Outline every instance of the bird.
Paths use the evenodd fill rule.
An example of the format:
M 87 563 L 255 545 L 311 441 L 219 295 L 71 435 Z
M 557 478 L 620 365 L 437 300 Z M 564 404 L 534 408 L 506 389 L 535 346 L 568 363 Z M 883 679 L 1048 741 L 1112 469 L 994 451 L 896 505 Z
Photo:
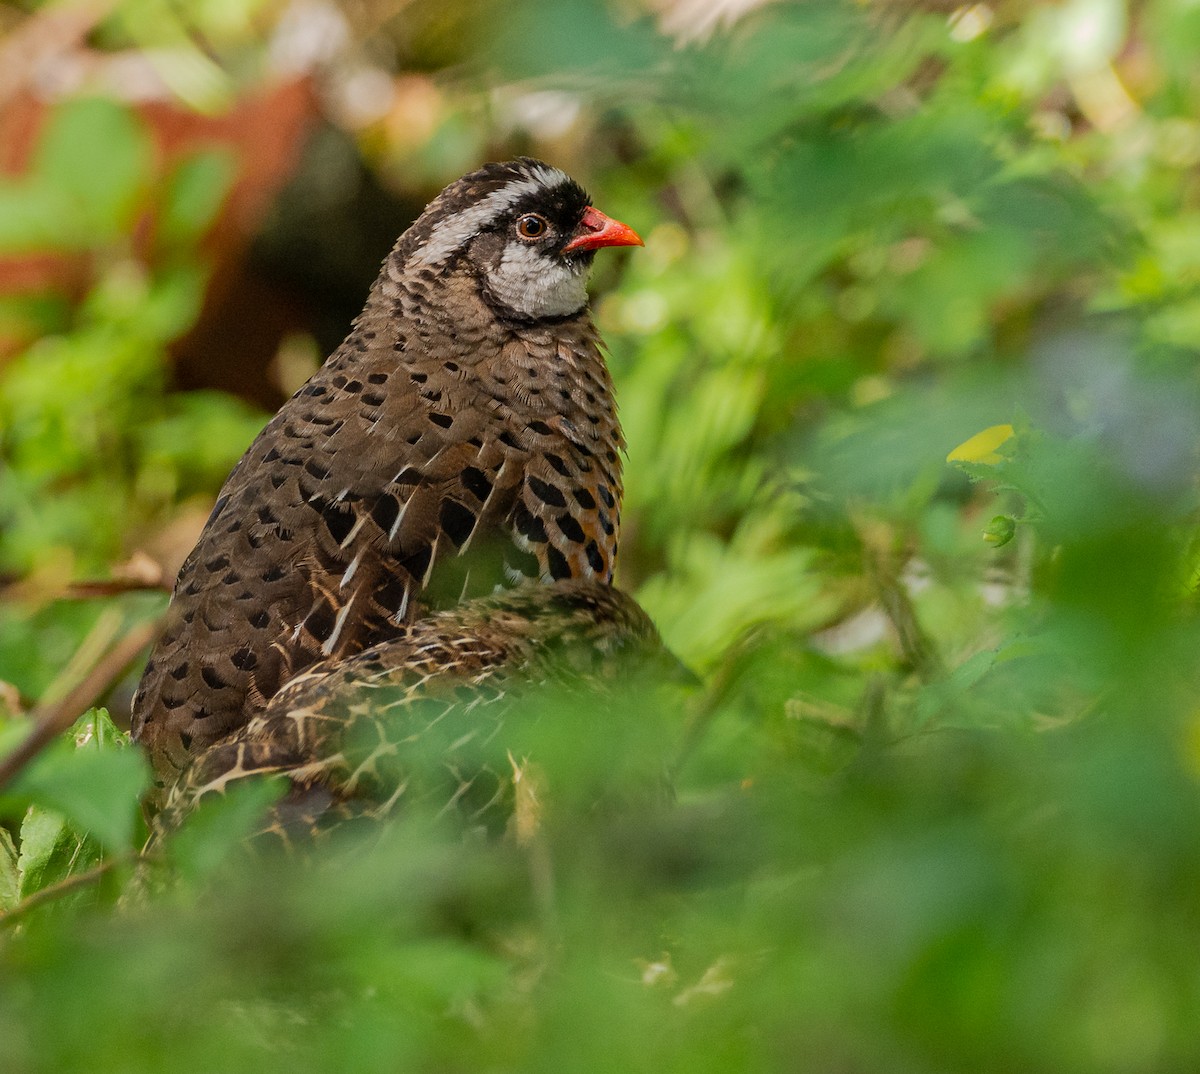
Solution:
M 250 838 L 259 845 L 277 839 L 289 847 L 305 845 L 356 820 L 380 821 L 402 803 L 431 807 L 439 814 L 452 812 L 471 829 L 501 830 L 513 817 L 515 771 L 494 762 L 508 738 L 506 724 L 538 710 L 529 703 L 532 692 L 552 687 L 556 704 L 600 703 L 617 688 L 641 681 L 689 682 L 690 674 L 666 648 L 648 615 L 623 591 L 592 579 L 544 584 L 529 582 L 399 626 L 394 637 L 343 660 L 324 660 L 290 681 L 259 714 L 198 754 L 173 786 L 154 824 L 154 844 L 179 827 L 196 807 L 250 778 L 285 776 L 287 791 Z
M 575 579 L 611 584 L 619 543 L 624 441 L 601 341 L 588 310 L 587 280 L 594 255 L 600 248 L 643 245 L 635 230 L 597 210 L 579 183 L 546 162 L 524 157 L 483 166 L 448 185 L 396 241 L 345 341 L 273 417 L 228 476 L 196 545 L 180 569 L 161 634 L 151 652 L 132 705 L 132 735 L 146 750 L 154 771 L 153 809 L 193 758 L 261 714 L 286 682 L 318 663 L 343 660 L 402 633 L 422 616 L 533 578 L 543 585 Z

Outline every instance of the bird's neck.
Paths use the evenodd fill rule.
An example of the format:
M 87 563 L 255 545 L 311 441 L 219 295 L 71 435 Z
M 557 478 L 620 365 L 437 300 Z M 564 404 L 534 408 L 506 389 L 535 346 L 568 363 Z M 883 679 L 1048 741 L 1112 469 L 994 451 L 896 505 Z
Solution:
M 474 279 L 465 272 L 438 273 L 431 269 L 394 275 L 385 269 L 372 289 L 367 303 L 349 336 L 326 368 L 336 364 L 340 370 L 384 362 L 400 367 L 437 366 L 439 378 L 447 373 L 462 385 L 472 384 L 514 410 L 530 415 L 562 415 L 595 431 L 621 449 L 624 445 L 617 419 L 612 381 L 587 306 L 568 317 L 537 321 L 498 318 Z

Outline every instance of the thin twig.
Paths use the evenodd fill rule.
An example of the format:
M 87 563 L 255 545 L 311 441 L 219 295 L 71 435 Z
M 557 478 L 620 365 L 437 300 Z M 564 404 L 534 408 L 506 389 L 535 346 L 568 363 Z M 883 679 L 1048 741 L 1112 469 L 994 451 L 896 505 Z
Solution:
M 67 730 L 120 676 L 158 634 L 162 622 L 161 618 L 134 627 L 106 654 L 78 684 L 59 699 L 34 711 L 34 727 L 26 739 L 11 753 L 0 759 L 0 789 L 11 782 L 34 757 L 61 733 Z
M 108 859 L 83 872 L 69 876 L 28 896 L 10 910 L 0 914 L 0 928 L 11 926 L 38 907 L 61 897 L 77 889 L 96 882 L 118 865 L 132 860 L 137 856 L 132 853 L 126 853 Z
M 753 628 L 741 636 L 726 654 L 720 665 L 710 679 L 702 695 L 688 706 L 691 712 L 683 732 L 683 739 L 673 759 L 667 764 L 667 780 L 673 785 L 684 766 L 707 734 L 741 673 L 740 659 L 751 650 L 759 632 Z
M 83 600 L 114 596 L 132 592 L 149 592 L 170 593 L 173 586 L 162 580 L 127 578 L 113 578 L 115 579 L 79 580 L 69 584 L 64 595 L 68 599 L 76 599 Z
M 119 639 L 125 622 L 125 613 L 118 608 L 110 605 L 103 610 L 81 642 L 38 699 L 38 704 L 43 710 L 55 704 L 75 689 Z
M 854 519 L 854 525 L 863 549 L 866 575 L 875 591 L 876 598 L 893 629 L 903 657 L 922 682 L 927 683 L 939 679 L 944 673 L 943 662 L 936 646 L 921 625 L 908 590 L 901 576 L 901 562 L 896 550 L 892 530 L 884 523 L 860 516 Z

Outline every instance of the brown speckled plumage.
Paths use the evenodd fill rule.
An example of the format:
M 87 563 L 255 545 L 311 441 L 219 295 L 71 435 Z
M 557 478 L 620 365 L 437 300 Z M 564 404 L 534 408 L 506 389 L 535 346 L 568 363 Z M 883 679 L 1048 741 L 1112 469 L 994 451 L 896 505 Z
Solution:
M 387 815 L 398 802 L 431 801 L 435 808 L 458 808 L 471 823 L 505 819 L 511 788 L 510 774 L 480 760 L 531 689 L 553 685 L 595 696 L 642 669 L 678 669 L 645 613 L 621 591 L 600 583 L 572 581 L 550 585 L 528 583 L 506 593 L 471 601 L 399 628 L 396 637 L 345 660 L 326 660 L 293 680 L 256 717 L 201 753 L 174 786 L 159 822 L 159 831 L 171 830 L 206 796 L 224 793 L 243 778 L 273 774 L 286 775 L 292 787 L 263 830 L 288 838 L 297 833 L 304 837 L 351 817 Z M 435 756 L 436 763 L 416 763 L 422 757 Z
M 481 169 L 449 186 L 395 245 L 347 339 L 268 424 L 229 477 L 197 545 L 180 571 L 163 636 L 153 651 L 134 701 L 133 735 L 149 752 L 160 787 L 168 788 L 191 758 L 259 715 L 286 682 L 320 661 L 338 662 L 405 631 L 419 616 L 527 575 L 549 582 L 571 578 L 610 583 L 618 546 L 623 442 L 609 377 L 582 290 L 593 251 L 562 248 L 586 224 L 587 196 L 561 172 L 525 158 Z M 513 220 L 533 209 L 549 222 L 547 236 L 534 242 L 516 238 Z

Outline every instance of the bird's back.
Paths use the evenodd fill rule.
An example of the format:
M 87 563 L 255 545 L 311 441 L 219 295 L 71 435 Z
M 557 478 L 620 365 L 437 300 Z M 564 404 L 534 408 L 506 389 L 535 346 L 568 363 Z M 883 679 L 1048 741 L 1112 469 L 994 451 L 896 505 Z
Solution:
M 239 780 L 273 774 L 287 776 L 292 788 L 265 830 L 308 832 L 354 815 L 383 816 L 400 800 L 490 812 L 512 787 L 493 741 L 532 689 L 553 686 L 597 699 L 620 684 L 630 688 L 640 672 L 677 678 L 682 668 L 665 649 L 651 621 L 630 597 L 606 584 L 574 581 L 552 585 L 526 584 L 508 592 L 474 600 L 400 627 L 390 639 L 345 660 L 325 660 L 290 682 L 261 713 L 200 754 L 173 789 L 157 830 L 170 830 L 207 794 L 223 794 Z

